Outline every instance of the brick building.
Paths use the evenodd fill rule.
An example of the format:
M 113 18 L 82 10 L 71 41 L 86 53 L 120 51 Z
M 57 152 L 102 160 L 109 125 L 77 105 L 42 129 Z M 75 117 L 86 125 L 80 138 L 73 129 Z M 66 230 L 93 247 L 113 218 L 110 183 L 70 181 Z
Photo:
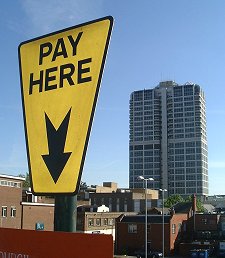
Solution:
M 216 254 L 218 251 L 220 242 L 225 242 L 225 214 L 205 214 L 201 213 L 201 214 L 196 213 L 191 217 L 184 223 L 186 230 L 182 236 L 182 242 L 179 248 L 179 254 L 183 256 L 189 256 L 190 250 L 197 249 L 207 249 Z
M 43 225 L 43 229 L 49 231 L 53 231 L 54 229 L 54 204 L 41 203 L 37 203 L 23 202 L 21 204 L 22 209 L 21 222 L 21 228 L 24 229 L 34 230 L 37 229 L 38 224 L 42 224 Z
M 14 228 L 18 229 L 21 228 L 21 207 L 20 203 L 22 199 L 22 184 L 24 180 L 24 178 L 13 176 L 11 176 L 0 174 L 0 204 L 1 212 L 0 223 L 0 227 L 9 228 Z
M 145 206 L 145 193 L 143 189 L 121 189 L 117 188 L 117 184 L 109 182 L 82 193 L 84 198 L 78 201 L 77 218 L 77 232 L 104 234 L 112 234 L 115 241 L 116 252 L 121 253 L 125 251 L 131 253 L 138 249 L 143 248 L 145 243 L 144 235 L 145 225 L 145 217 L 143 213 Z M 165 254 L 170 255 L 178 250 L 180 255 L 184 256 L 188 254 L 190 250 L 197 246 L 198 247 L 209 248 L 218 246 L 220 241 L 225 241 L 225 216 L 223 213 L 213 214 L 198 214 L 196 207 L 196 198 L 194 195 L 192 202 L 179 203 L 173 206 L 170 212 L 165 208 L 164 211 Z M 0 227 L 36 230 L 38 225 L 43 225 L 43 230 L 52 231 L 54 227 L 54 198 L 33 196 L 29 189 L 25 190 L 22 199 L 22 186 L 24 178 L 4 175 L 0 175 L 0 204 L 1 210 Z M 158 191 L 148 190 L 148 248 L 154 250 L 162 250 L 162 209 L 153 207 L 161 204 L 158 198 Z M 152 205 L 155 201 L 157 205 Z M 78 205 L 81 204 L 90 204 L 88 205 Z M 90 205 L 91 202 L 96 205 Z
M 116 252 L 119 254 L 126 252 L 128 254 L 134 254 L 135 250 L 144 249 L 145 243 L 145 215 L 128 216 L 123 215 L 117 219 L 116 224 Z M 178 246 L 183 229 L 182 225 L 183 221 L 187 220 L 187 214 L 174 214 L 170 215 L 164 215 L 164 223 L 165 255 L 169 255 L 173 254 Z M 148 249 L 156 251 L 162 251 L 162 237 L 163 223 L 163 219 L 162 215 L 148 215 Z
M 81 232 L 95 234 L 111 234 L 113 237 L 114 242 L 115 240 L 115 222 L 117 218 L 123 214 L 124 213 L 118 212 L 109 212 L 109 208 L 104 205 L 103 205 L 99 207 L 95 206 L 89 206 L 81 206 L 77 208 L 77 232 Z M 138 213 L 133 213 L 129 212 L 125 214 L 135 215 Z
M 202 242 L 207 241 L 213 241 L 213 242 L 221 240 L 225 240 L 225 215 L 223 214 L 205 214 L 201 213 L 201 214 L 196 213 L 196 214 L 188 219 L 186 223 L 187 233 L 184 237 L 185 242 L 186 241 L 192 241 L 194 240 Z

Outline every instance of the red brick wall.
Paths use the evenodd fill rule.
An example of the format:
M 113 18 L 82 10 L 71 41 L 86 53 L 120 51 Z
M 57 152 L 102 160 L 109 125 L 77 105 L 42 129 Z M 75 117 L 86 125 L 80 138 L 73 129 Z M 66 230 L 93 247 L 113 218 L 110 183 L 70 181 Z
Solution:
M 148 235 L 148 239 L 151 241 L 152 245 L 152 249 L 158 251 L 162 251 L 162 231 L 163 229 L 162 224 L 152 224 L 151 227 L 150 234 Z M 164 238 L 165 254 L 167 249 L 168 251 L 169 249 L 169 245 L 170 241 L 169 234 L 169 224 L 164 224 Z
M 54 207 L 52 206 L 43 206 L 37 205 L 39 206 L 29 205 L 23 205 L 23 215 L 22 228 L 25 229 L 35 230 L 35 226 L 37 222 L 40 223 L 44 223 L 44 230 L 49 231 L 53 231 L 54 227 Z
M 206 230 L 208 231 L 215 230 L 216 232 L 218 225 L 218 220 L 219 216 L 216 214 L 197 214 L 195 217 L 195 225 L 196 231 Z
M 117 222 L 116 227 L 116 249 L 118 254 L 122 254 L 124 250 L 126 250 L 131 253 L 135 250 L 143 248 L 144 250 L 145 242 L 145 223 L 137 224 L 137 233 L 128 233 L 128 225 L 132 223 Z M 183 214 L 174 214 L 170 221 L 171 222 L 164 225 L 164 239 L 165 255 L 169 255 L 173 254 L 176 247 L 176 245 L 179 241 L 180 234 L 182 234 L 178 232 L 179 226 L 179 222 L 181 225 L 183 221 L 187 219 L 187 215 Z M 157 224 L 155 223 L 148 226 L 148 242 L 151 242 L 150 249 L 158 251 L 162 251 L 162 223 Z M 175 229 L 176 227 L 175 233 L 172 233 L 172 224 L 175 224 Z
M 129 251 L 127 252 L 132 253 L 134 249 L 135 250 L 142 248 L 144 248 L 145 238 L 144 228 L 144 224 L 138 224 L 137 227 L 137 232 L 139 233 L 128 233 L 128 223 L 116 223 L 116 245 L 117 253 L 120 254 L 124 253 L 124 250 Z M 131 223 L 129 223 L 129 224 L 133 224 Z
M 183 221 L 186 221 L 188 217 L 188 215 L 184 214 L 174 214 L 172 218 L 171 217 L 170 226 L 170 244 L 169 249 L 170 247 L 170 253 L 174 253 L 174 252 L 179 241 L 182 233 L 181 231 L 179 232 L 179 224 L 181 224 L 182 225 Z M 175 233 L 172 232 L 172 224 L 175 224 Z M 182 226 L 181 228 L 180 230 L 182 230 Z
M 131 223 L 118 223 L 116 226 L 117 230 L 116 231 L 116 243 L 117 253 L 121 254 L 125 250 L 132 254 L 134 250 L 143 249 L 145 248 L 145 224 L 137 224 L 137 233 L 128 233 L 128 224 L 133 224 Z M 160 251 L 162 251 L 162 224 L 151 224 L 148 228 L 148 242 L 152 243 L 147 247 L 153 250 Z M 165 250 L 169 250 L 170 239 L 169 236 L 169 224 L 165 224 Z
M 5 186 L 0 186 L 0 197 L 1 195 L 0 202 L 0 227 L 7 228 L 13 228 L 20 229 L 21 227 L 21 207 L 20 203 L 22 199 L 22 190 L 21 188 Z M 7 217 L 2 217 L 2 206 L 7 206 Z M 15 207 L 16 209 L 16 217 L 11 217 L 11 207 Z

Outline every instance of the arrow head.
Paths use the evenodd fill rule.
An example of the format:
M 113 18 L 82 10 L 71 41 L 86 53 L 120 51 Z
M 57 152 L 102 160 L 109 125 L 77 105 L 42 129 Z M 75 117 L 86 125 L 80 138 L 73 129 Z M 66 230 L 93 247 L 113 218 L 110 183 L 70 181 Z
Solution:
M 71 109 L 70 109 L 64 119 L 57 130 L 52 123 L 47 115 L 48 114 L 45 114 L 46 126 L 48 142 L 49 154 L 43 155 L 42 156 L 43 159 L 55 183 L 57 183 L 58 180 L 70 156 L 72 152 L 64 153 L 64 150 L 69 121 Z
M 63 153 L 56 155 L 42 155 L 42 157 L 45 162 L 46 166 L 47 166 L 50 173 L 55 183 L 57 183 L 58 180 L 69 158 L 71 154 L 71 152 L 67 153 Z

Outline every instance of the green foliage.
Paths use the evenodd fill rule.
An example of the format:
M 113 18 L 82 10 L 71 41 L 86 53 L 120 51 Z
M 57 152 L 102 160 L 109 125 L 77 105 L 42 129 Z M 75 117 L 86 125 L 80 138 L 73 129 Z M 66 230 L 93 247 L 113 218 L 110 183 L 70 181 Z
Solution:
M 26 188 L 30 187 L 31 186 L 30 183 L 30 177 L 28 173 L 25 174 L 27 175 L 21 174 L 18 175 L 18 176 L 26 179 L 25 180 L 23 183 L 23 187 Z
M 86 183 L 86 182 L 81 181 L 80 184 L 80 190 L 86 190 L 88 187 Z
M 198 197 L 196 200 L 197 211 L 200 212 L 204 212 L 204 208 L 202 203 L 200 199 Z M 192 200 L 192 196 L 191 195 L 189 196 L 184 200 L 187 202 L 191 202 Z
M 170 208 L 176 204 L 176 203 L 185 202 L 192 202 L 192 195 L 189 196 L 185 199 L 184 199 L 179 195 L 170 195 L 164 203 L 164 207 Z M 198 198 L 196 199 L 197 211 L 200 212 L 204 212 L 204 208 L 200 199 Z
M 202 203 L 200 199 L 197 199 L 197 211 L 202 212 L 206 211 L 205 210 Z
M 177 203 L 182 202 L 184 202 L 184 200 L 180 195 L 176 194 L 177 195 L 170 195 L 164 203 L 164 207 L 170 208 Z

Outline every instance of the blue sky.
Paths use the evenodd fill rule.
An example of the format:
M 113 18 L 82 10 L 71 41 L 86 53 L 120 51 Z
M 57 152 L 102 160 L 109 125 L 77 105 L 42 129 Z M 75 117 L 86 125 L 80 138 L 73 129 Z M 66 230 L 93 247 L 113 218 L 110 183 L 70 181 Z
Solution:
M 129 96 L 132 91 L 156 86 L 161 80 L 175 80 L 178 84 L 183 84 L 189 81 L 199 84 L 205 92 L 207 107 L 207 124 L 209 159 L 209 194 L 225 194 L 225 95 L 225 1 L 221 0 L 144 0 L 140 1 L 124 0 L 115 0 L 111 1 L 103 0 L 47 0 L 15 0 L 13 1 L 2 1 L 0 12 L 0 30 L 1 34 L 0 47 L 1 92 L 0 97 L 0 174 L 16 175 L 28 172 L 26 153 L 21 100 L 17 48 L 21 42 L 41 35 L 105 16 L 112 15 L 115 21 L 93 125 L 83 173 L 82 180 L 90 184 L 100 184 L 104 181 L 117 181 L 120 187 L 128 187 Z

